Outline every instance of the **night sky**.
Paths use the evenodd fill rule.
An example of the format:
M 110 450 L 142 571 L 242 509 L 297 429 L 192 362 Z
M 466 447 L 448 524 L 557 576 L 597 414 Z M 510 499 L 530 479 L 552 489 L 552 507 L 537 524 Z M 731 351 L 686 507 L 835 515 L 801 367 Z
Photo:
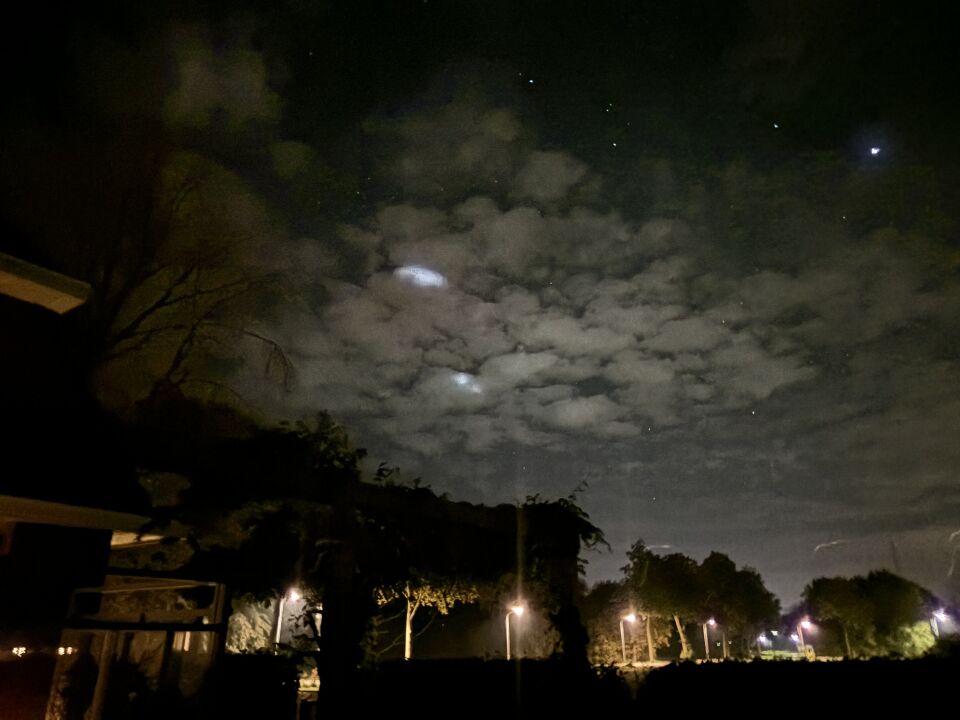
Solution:
M 232 308 L 236 342 L 198 344 L 191 360 L 195 394 L 228 387 L 222 396 L 272 419 L 306 417 L 328 409 L 371 454 L 457 499 L 488 503 L 573 494 L 606 534 L 613 552 L 588 555 L 588 580 L 615 578 L 633 540 L 700 558 L 715 548 L 757 569 L 787 605 L 812 577 L 888 567 L 944 593 L 960 586 L 952 561 L 960 552 L 960 171 L 960 60 L 953 24 L 922 2 L 496 2 L 484 1 L 287 2 L 38 4 L 19 22 L 5 22 L 0 196 L 5 249 L 88 279 L 70 261 L 82 251 L 70 244 L 104 220 L 113 190 L 97 180 L 123 160 L 111 141 L 131 137 L 164 148 L 164 178 L 193 173 L 196 189 L 166 252 L 184 255 L 202 239 L 230 271 L 269 279 L 270 293 Z M 122 411 L 145 393 L 173 340 L 160 332 L 141 349 L 100 370 L 97 382 L 104 402 Z

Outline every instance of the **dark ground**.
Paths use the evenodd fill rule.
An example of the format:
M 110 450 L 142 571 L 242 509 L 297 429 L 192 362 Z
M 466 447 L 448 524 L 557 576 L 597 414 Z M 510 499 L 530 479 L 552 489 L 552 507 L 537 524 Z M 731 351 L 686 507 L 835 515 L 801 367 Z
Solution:
M 359 675 L 350 689 L 317 705 L 303 703 L 300 720 L 340 717 L 375 718 L 498 718 L 647 718 L 653 712 L 682 717 L 704 714 L 771 715 L 778 717 L 885 717 L 907 707 L 911 717 L 951 708 L 960 674 L 960 659 L 953 657 L 918 659 L 820 662 L 784 661 L 727 662 L 706 664 L 684 663 L 653 670 L 639 683 L 625 681 L 615 669 L 596 671 L 549 661 L 420 661 L 387 663 Z M 238 663 L 221 677 L 220 688 L 197 707 L 175 709 L 161 702 L 131 715 L 123 709 L 117 717 L 163 720 L 215 720 L 283 720 L 294 716 L 295 689 L 290 666 L 271 656 L 253 657 Z M 27 661 L 6 663 L 0 669 L 0 719 L 5 720 L 39 720 L 43 714 L 25 714 L 17 709 L 47 691 L 31 679 L 42 669 Z

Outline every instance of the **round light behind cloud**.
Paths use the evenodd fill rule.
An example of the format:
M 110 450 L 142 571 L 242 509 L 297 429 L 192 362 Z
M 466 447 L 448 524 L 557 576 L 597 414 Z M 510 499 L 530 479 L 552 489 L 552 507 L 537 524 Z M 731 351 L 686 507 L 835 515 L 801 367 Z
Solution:
M 457 372 L 452 375 L 452 380 L 455 385 L 467 392 L 475 394 L 481 393 L 482 389 L 479 383 L 475 377 L 467 373 Z
M 394 276 L 402 281 L 417 287 L 434 288 L 445 288 L 447 285 L 447 281 L 444 275 L 431 269 L 418 265 L 407 265 L 397 268 L 394 272 Z

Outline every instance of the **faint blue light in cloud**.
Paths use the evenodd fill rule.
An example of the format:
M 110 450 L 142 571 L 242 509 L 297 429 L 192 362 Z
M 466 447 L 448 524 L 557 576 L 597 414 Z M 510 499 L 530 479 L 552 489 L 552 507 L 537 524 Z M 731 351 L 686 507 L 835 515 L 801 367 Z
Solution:
M 475 394 L 481 393 L 482 389 L 475 377 L 469 374 L 461 372 L 453 373 L 452 379 L 454 384 L 468 392 Z
M 394 272 L 394 276 L 401 280 L 418 287 L 428 287 L 443 288 L 447 286 L 447 280 L 443 275 L 435 271 L 425 267 L 416 265 L 409 265 L 397 268 Z

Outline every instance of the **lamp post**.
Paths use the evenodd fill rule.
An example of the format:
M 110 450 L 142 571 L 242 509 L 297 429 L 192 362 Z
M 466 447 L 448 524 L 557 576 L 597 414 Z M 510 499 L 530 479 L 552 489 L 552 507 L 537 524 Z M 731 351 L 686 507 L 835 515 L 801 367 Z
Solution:
M 631 623 L 636 622 L 636 615 L 632 612 L 621 618 L 619 622 L 620 635 L 621 639 L 622 656 L 622 660 L 625 665 L 627 662 L 624 628 L 624 621 Z
M 714 618 L 711 618 L 702 624 L 703 632 L 703 637 L 705 653 L 705 657 L 708 661 L 710 658 L 709 641 L 708 630 L 708 626 L 713 627 L 717 624 Z
M 511 615 L 515 615 L 518 617 L 522 616 L 524 612 L 524 607 L 518 604 L 511 607 L 505 617 L 506 654 L 506 659 L 511 660 L 510 623 L 510 619 Z

